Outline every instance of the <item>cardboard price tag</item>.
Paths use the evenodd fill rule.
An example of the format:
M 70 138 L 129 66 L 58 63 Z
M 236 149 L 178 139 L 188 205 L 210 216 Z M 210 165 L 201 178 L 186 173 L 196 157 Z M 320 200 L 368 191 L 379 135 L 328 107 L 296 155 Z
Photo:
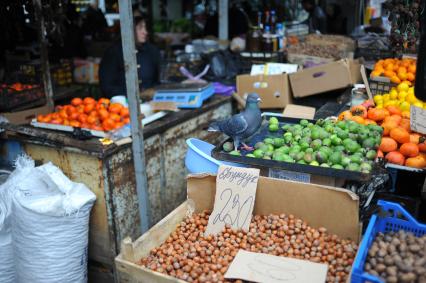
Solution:
M 222 165 L 219 169 L 216 179 L 216 191 L 214 207 L 209 219 L 205 234 L 207 235 L 220 233 L 226 225 L 230 225 L 233 229 L 237 230 L 239 229 L 248 230 L 251 221 L 255 200 L 257 185 L 260 171 L 259 169 L 245 168 L 241 168 Z
M 225 275 L 225 279 L 240 279 L 252 282 L 265 283 L 277 283 L 282 282 L 303 283 L 307 282 L 314 283 L 321 283 L 325 282 L 328 268 L 326 264 L 313 263 L 308 261 L 290 258 L 275 256 L 267 254 L 249 252 L 240 249 L 236 256 L 232 262 Z
M 426 134 L 426 110 L 412 105 L 410 108 L 410 129 L 418 133 L 425 134 Z

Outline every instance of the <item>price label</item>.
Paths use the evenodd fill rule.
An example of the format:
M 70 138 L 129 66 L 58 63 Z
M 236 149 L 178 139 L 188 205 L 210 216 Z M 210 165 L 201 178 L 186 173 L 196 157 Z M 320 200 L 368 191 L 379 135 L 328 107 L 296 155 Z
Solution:
M 410 108 L 410 128 L 414 131 L 422 134 L 426 134 L 426 110 L 412 105 Z
M 309 174 L 284 170 L 269 169 L 269 177 L 274 178 L 288 180 L 295 181 L 299 182 L 310 183 L 310 179 L 311 175 Z
M 253 211 L 258 180 L 260 171 L 259 169 L 245 168 L 241 168 L 222 165 L 219 169 L 216 180 L 216 191 L 214 207 L 209 219 L 205 235 L 216 234 L 222 231 L 225 225 L 229 225 L 234 229 L 238 230 L 239 229 L 248 230 L 251 220 Z

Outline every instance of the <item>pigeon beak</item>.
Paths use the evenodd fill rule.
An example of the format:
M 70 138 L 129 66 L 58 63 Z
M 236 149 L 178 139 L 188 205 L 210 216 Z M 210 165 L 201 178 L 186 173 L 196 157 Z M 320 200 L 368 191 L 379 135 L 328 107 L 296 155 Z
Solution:
M 257 102 L 262 102 L 262 100 L 263 99 L 259 98 L 258 97 Z

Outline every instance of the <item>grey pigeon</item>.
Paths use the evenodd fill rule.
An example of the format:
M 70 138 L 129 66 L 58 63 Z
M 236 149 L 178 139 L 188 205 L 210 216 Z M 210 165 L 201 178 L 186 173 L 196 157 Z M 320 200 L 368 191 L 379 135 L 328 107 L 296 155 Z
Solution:
M 253 149 L 243 143 L 243 141 L 253 135 L 260 128 L 262 120 L 261 113 L 258 105 L 261 100 L 257 93 L 252 93 L 248 95 L 246 102 L 245 110 L 229 118 L 224 120 L 212 122 L 209 127 L 207 131 L 216 131 L 221 132 L 232 138 L 234 142 L 234 150 L 237 150 L 241 142 L 243 144 L 243 148 L 249 150 Z

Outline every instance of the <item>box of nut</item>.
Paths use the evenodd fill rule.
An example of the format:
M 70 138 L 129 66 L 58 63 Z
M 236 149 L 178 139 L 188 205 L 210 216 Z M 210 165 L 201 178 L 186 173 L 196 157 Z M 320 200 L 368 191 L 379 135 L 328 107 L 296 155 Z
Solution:
M 258 179 L 252 218 L 248 230 L 234 230 L 227 226 L 218 234 L 209 235 L 205 233 L 215 201 L 216 189 L 216 176 L 203 174 L 201 175 L 190 175 L 187 179 L 187 200 L 134 242 L 129 237 L 123 240 L 120 253 L 115 259 L 117 274 L 120 282 L 243 282 L 239 280 L 226 279 L 224 275 L 239 250 L 310 261 L 311 262 L 327 264 L 327 282 L 347 282 L 360 239 L 359 206 L 358 196 L 349 191 L 332 187 L 262 177 Z

